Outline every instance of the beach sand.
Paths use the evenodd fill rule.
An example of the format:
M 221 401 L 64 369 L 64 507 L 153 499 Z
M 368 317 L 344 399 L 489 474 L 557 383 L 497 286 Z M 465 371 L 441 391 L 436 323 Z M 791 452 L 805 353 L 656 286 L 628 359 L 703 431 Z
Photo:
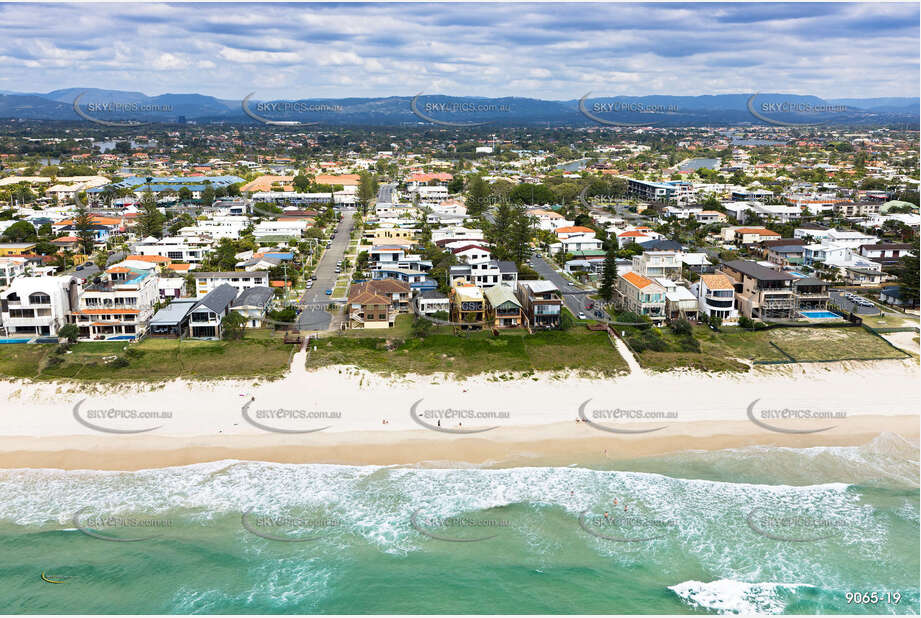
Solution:
M 917 360 L 783 365 L 739 375 L 674 372 L 651 374 L 639 370 L 615 379 L 595 379 L 549 374 L 514 378 L 485 375 L 459 381 L 442 376 L 385 377 L 347 367 L 332 367 L 310 372 L 304 370 L 304 353 L 297 353 L 286 378 L 274 382 L 234 381 L 111 384 L 0 382 L 0 467 L 133 470 L 230 459 L 301 463 L 456 466 L 461 465 L 586 465 L 607 459 L 622 459 L 689 450 L 708 450 L 760 445 L 800 447 L 863 444 L 882 433 L 893 433 L 917 443 L 919 433 L 919 370 Z M 168 413 L 169 418 L 125 418 L 145 412 Z M 790 415 L 819 414 L 827 418 L 788 419 Z M 108 434 L 112 429 L 142 433 Z M 452 434 L 442 430 L 483 431 Z M 577 422 L 581 411 L 590 422 Z

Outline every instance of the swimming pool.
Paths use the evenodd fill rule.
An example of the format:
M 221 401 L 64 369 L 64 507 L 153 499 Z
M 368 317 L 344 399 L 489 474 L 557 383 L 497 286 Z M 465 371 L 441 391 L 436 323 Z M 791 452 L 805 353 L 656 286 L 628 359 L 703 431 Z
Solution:
M 119 336 L 114 336 L 110 337 L 105 341 L 135 340 L 135 335 L 117 335 Z
M 28 338 L 5 338 L 0 340 L 0 344 L 12 344 L 23 343 L 27 343 L 31 340 Z
M 840 319 L 841 316 L 835 313 L 829 311 L 819 310 L 812 310 L 810 311 L 801 311 L 800 315 L 809 319 Z

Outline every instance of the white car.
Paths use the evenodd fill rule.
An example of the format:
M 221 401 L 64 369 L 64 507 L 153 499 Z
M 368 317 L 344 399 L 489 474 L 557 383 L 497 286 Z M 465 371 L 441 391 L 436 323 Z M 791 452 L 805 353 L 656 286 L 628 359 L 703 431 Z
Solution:
M 587 318 L 584 312 L 579 312 L 578 315 L 578 319 L 582 320 L 586 320 Z

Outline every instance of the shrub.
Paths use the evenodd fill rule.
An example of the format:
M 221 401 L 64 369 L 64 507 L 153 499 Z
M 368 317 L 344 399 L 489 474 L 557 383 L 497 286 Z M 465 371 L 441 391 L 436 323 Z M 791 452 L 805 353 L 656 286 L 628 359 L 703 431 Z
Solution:
M 680 319 L 671 323 L 670 326 L 674 333 L 678 335 L 686 336 L 692 334 L 692 327 L 689 321 L 685 319 Z
M 123 368 L 129 366 L 129 362 L 126 358 L 122 357 L 117 357 L 108 364 L 109 366 L 115 368 Z

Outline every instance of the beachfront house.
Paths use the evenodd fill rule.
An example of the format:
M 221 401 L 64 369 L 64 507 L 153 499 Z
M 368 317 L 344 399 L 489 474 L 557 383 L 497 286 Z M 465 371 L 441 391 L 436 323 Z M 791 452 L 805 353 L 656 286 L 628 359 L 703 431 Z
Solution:
M 485 320 L 486 304 L 482 289 L 464 279 L 460 278 L 452 281 L 450 300 L 451 300 L 451 317 L 452 321 L 459 324 L 461 329 L 480 329 Z
M 560 290 L 553 282 L 545 280 L 524 280 L 518 282 L 516 295 L 522 306 L 525 319 L 534 328 L 559 328 L 561 312 L 563 303 Z
M 504 285 L 495 285 L 485 290 L 484 295 L 487 301 L 487 314 L 490 325 L 496 328 L 513 328 L 520 327 L 523 322 L 523 312 L 521 303 L 516 296 L 512 287 Z
M 222 320 L 231 310 L 231 306 L 237 295 L 237 290 L 229 284 L 221 284 L 206 294 L 192 310 L 189 322 L 190 334 L 191 338 L 212 339 L 220 339 L 222 335 Z
M 143 335 L 154 312 L 154 307 L 159 299 L 158 277 L 155 271 L 157 266 L 151 263 L 145 270 L 117 264 L 111 267 L 84 287 L 77 308 L 73 310 L 70 319 L 79 329 L 79 339 L 92 341 L 112 339 L 116 340 L 133 339 Z
M 735 289 L 732 279 L 721 273 L 715 274 L 703 274 L 698 281 L 691 285 L 691 290 L 697 299 L 699 312 L 708 318 L 715 316 L 719 318 L 725 323 L 732 323 L 738 320 L 739 314 L 735 304 Z
M 735 291 L 736 306 L 741 314 L 749 318 L 767 320 L 788 320 L 792 318 L 795 308 L 794 288 L 791 283 L 798 278 L 792 274 L 771 269 L 751 261 L 734 260 L 721 264 L 721 272 L 732 280 Z
M 260 328 L 263 324 L 263 320 L 270 307 L 275 294 L 271 287 L 264 286 L 258 286 L 242 290 L 231 305 L 232 310 L 243 316 L 246 320 L 246 326 L 249 328 Z
M 10 337 L 34 336 L 38 335 L 55 336 L 58 330 L 68 322 L 68 316 L 72 307 L 77 305 L 79 293 L 79 284 L 76 278 L 69 276 L 28 277 L 22 276 L 13 280 L 8 288 L 0 293 L 0 313 L 4 335 Z
M 618 276 L 616 288 L 622 307 L 626 310 L 639 315 L 647 316 L 655 322 L 663 322 L 666 318 L 666 303 L 665 288 L 660 284 L 635 272 L 627 272 Z

